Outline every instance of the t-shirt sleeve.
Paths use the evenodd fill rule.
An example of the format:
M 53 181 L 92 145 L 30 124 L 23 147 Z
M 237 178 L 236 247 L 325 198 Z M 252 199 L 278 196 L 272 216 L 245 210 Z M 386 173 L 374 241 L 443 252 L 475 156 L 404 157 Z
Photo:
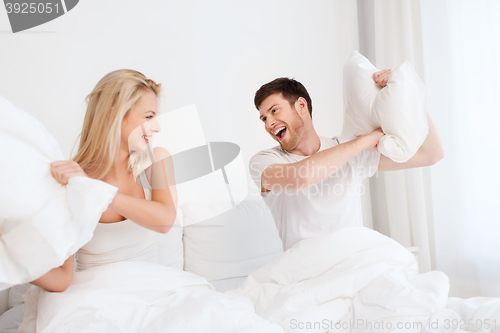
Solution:
M 250 174 L 253 180 L 259 189 L 261 188 L 261 178 L 262 174 L 267 167 L 273 164 L 280 164 L 285 162 L 280 158 L 277 154 L 269 150 L 265 150 L 260 152 L 253 156 L 250 160 L 249 166 Z
M 374 175 L 378 169 L 378 165 L 380 160 L 380 152 L 372 152 L 367 150 L 363 150 L 351 159 L 352 164 L 357 177 L 364 179 L 365 178 L 370 177 Z

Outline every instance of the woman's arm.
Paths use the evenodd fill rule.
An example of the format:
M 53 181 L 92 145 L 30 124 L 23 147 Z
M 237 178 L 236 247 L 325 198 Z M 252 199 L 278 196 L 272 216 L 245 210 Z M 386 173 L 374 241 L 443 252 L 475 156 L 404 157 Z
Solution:
M 41 277 L 29 283 L 40 287 L 48 291 L 53 292 L 63 292 L 68 288 L 71 283 L 73 275 L 74 255 L 72 255 L 66 260 L 62 266 L 53 269 Z
M 177 197 L 172 158 L 167 150 L 158 147 L 154 149 L 155 163 L 145 172 L 152 187 L 152 201 L 147 201 L 120 193 L 117 193 L 109 207 L 123 216 L 146 228 L 162 233 L 167 233 L 173 225 L 176 217 Z
M 147 201 L 120 193 L 117 193 L 109 207 L 121 215 L 148 229 L 162 233 L 167 233 L 174 224 L 176 216 L 176 210 L 172 198 L 172 196 L 168 190 L 153 190 L 151 201 Z
M 117 193 L 109 206 L 114 211 L 139 225 L 151 230 L 163 233 L 167 233 L 173 225 L 176 217 L 177 199 L 173 170 L 173 164 L 171 156 L 167 150 L 160 148 L 154 148 L 155 162 L 146 173 L 153 188 L 152 193 L 152 201 L 146 200 L 121 193 Z M 52 163 L 51 172 L 55 179 L 65 186 L 68 182 L 69 178 L 76 176 L 88 176 L 75 161 L 57 161 Z

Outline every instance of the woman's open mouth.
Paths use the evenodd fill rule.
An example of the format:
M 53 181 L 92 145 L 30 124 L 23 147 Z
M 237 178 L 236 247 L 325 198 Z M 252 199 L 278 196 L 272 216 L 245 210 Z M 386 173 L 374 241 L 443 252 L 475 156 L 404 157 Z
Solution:
M 143 138 L 147 144 L 148 143 L 149 143 L 148 137 L 144 135 L 143 134 Z

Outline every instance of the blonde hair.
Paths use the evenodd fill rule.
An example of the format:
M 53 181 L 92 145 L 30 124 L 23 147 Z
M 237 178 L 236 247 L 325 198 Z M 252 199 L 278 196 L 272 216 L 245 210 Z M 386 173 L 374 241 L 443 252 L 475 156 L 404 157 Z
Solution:
M 139 72 L 134 70 L 123 69 L 114 71 L 104 76 L 97 84 L 90 94 L 86 97 L 87 109 L 81 134 L 79 147 L 74 159 L 91 178 L 100 179 L 109 172 L 120 147 L 122 121 L 145 91 L 152 91 L 159 97 L 161 86 Z M 129 158 L 129 172 L 138 162 L 141 156 L 131 156 L 134 161 Z

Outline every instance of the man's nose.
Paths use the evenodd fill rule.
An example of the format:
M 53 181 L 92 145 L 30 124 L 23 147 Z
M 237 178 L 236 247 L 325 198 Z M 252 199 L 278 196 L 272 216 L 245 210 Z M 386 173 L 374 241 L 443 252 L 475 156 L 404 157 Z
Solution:
M 273 128 L 276 122 L 276 120 L 272 118 L 269 118 L 269 116 L 266 120 L 266 128 L 269 130 Z

